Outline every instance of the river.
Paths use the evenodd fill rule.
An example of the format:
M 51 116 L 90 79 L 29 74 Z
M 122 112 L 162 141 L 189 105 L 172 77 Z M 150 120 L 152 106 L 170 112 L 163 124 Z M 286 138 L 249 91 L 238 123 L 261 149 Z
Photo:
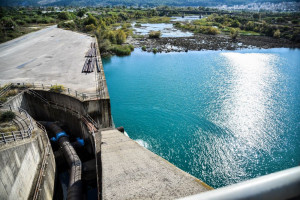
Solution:
M 131 56 L 103 59 L 104 68 L 110 96 L 113 120 L 116 126 L 123 126 L 130 137 L 148 149 L 161 156 L 183 170 L 193 175 L 215 188 L 221 187 L 292 167 L 300 165 L 300 49 L 250 49 L 234 51 L 204 51 L 181 53 L 163 53 L 157 54 L 149 53 L 136 49 Z

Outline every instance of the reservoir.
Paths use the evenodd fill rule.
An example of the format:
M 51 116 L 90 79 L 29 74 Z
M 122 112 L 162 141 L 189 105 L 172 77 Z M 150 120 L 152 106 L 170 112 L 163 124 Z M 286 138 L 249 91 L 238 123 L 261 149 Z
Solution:
M 282 48 L 278 49 L 250 49 L 234 51 L 207 51 L 153 54 L 136 49 L 131 56 L 103 59 L 105 73 L 111 100 L 112 116 L 116 127 L 123 126 L 129 136 L 143 146 L 166 159 L 178 167 L 200 179 L 215 188 L 221 187 L 296 166 L 300 164 L 300 49 L 293 49 Z

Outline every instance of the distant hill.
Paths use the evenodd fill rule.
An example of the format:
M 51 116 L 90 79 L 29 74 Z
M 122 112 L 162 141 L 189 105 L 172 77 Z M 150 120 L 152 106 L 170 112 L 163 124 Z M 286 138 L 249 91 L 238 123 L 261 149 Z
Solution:
M 233 5 L 253 3 L 270 2 L 275 3 L 284 2 L 284 0 L 0 0 L 0 6 L 100 6 L 115 5 L 138 6 L 156 6 L 160 5 L 177 6 L 206 6 L 227 5 Z M 290 0 L 293 1 L 299 2 L 300 0 Z

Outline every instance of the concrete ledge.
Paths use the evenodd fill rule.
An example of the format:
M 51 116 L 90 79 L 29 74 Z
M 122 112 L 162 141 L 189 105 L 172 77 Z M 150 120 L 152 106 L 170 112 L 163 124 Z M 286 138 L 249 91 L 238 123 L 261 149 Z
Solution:
M 106 130 L 101 132 L 101 152 L 102 174 L 102 195 L 103 199 L 173 199 L 210 190 L 213 189 L 198 179 L 183 171 L 173 165 L 164 159 L 146 149 L 117 130 Z

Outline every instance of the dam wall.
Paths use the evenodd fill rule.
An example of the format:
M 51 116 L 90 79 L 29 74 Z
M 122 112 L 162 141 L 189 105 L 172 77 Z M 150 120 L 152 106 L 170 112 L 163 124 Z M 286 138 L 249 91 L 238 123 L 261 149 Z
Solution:
M 40 199 L 53 199 L 54 191 L 55 174 L 56 168 L 54 156 L 51 148 L 47 148 L 48 143 L 48 139 L 46 134 L 36 127 L 35 128 L 31 138 L 20 140 L 22 141 L 17 141 L 0 146 L 0 160 L 1 158 L 0 167 L 0 199 L 32 199 L 38 193 Z M 43 169 L 41 169 L 42 163 L 47 163 Z
M 99 128 L 103 128 L 110 127 L 112 123 L 111 117 L 110 106 L 110 99 L 101 99 L 89 100 L 83 101 L 78 98 L 61 93 L 57 93 L 43 90 L 33 90 L 35 94 L 31 94 L 25 91 L 24 91 L 6 103 L 4 108 L 17 110 L 18 107 L 25 109 L 33 118 L 39 121 L 58 121 L 65 126 L 63 127 L 71 137 L 75 138 L 79 137 L 83 139 L 87 143 L 86 147 L 89 153 L 94 154 L 95 150 L 94 146 L 94 139 L 92 133 L 95 130 L 91 130 L 91 129 L 81 117 L 89 115 L 97 124 Z M 49 137 L 53 137 L 55 136 L 50 134 Z

